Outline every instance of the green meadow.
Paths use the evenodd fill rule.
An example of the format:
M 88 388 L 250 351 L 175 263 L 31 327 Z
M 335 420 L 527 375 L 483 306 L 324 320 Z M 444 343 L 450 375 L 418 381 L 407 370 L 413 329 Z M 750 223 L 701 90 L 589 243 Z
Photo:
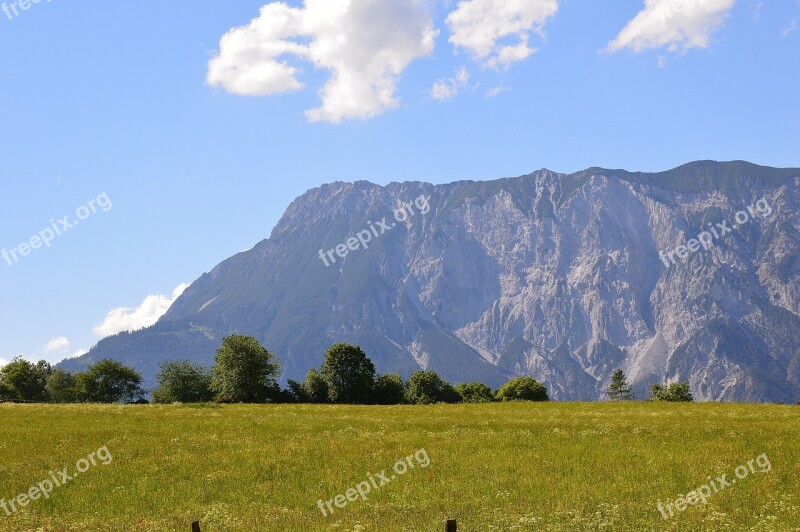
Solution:
M 203 531 L 443 531 L 446 518 L 458 519 L 459 531 L 611 530 L 800 530 L 800 406 L 725 404 L 636 403 L 517 403 L 416 406 L 241 405 L 100 406 L 90 405 L 0 405 L 0 498 L 9 501 L 67 466 L 74 473 L 77 461 L 105 446 L 113 458 L 107 466 L 99 462 L 66 484 L 8 515 L 0 508 L 0 531 L 189 531 L 191 522 L 199 519 Z M 366 495 L 325 517 L 317 506 L 382 471 L 423 448 L 431 461 L 426 469 L 418 466 Z M 656 504 L 675 500 L 723 473 L 733 478 L 735 469 L 766 453 L 772 470 L 753 473 L 666 520 Z

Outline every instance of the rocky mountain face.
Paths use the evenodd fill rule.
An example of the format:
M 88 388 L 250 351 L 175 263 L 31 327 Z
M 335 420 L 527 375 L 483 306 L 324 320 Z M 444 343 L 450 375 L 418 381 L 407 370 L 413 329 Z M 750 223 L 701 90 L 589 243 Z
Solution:
M 464 181 L 443 185 L 409 182 L 379 186 L 366 182 L 328 184 L 308 192 L 291 204 L 268 240 L 225 261 L 194 282 L 155 327 L 104 339 L 84 357 L 62 364 L 73 371 L 101 358 L 112 357 L 141 370 L 151 386 L 160 361 L 188 358 L 210 365 L 223 336 L 233 333 L 254 335 L 283 361 L 283 379 L 302 379 L 310 367 L 319 365 L 328 345 L 341 341 L 360 344 L 382 372 L 399 372 L 405 377 L 418 368 L 433 369 L 452 383 L 479 380 L 496 387 L 512 376 L 531 375 L 547 385 L 552 399 L 593 400 L 603 398 L 613 370 L 623 368 L 641 399 L 651 383 L 687 380 L 697 400 L 800 402 L 800 219 L 800 169 L 773 169 L 742 162 L 718 163 L 704 160 L 656 175 L 595 168 L 569 175 L 542 170 L 526 176 L 487 182 Z

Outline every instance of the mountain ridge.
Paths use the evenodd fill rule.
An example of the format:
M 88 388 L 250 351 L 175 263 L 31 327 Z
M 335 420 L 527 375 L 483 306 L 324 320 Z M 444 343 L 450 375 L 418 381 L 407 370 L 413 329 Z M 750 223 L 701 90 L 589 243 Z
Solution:
M 689 381 L 700 399 L 743 400 L 796 400 L 800 366 L 800 350 L 788 331 L 800 324 L 800 292 L 798 256 L 800 233 L 789 211 L 796 212 L 800 169 L 775 169 L 741 161 L 695 161 L 666 172 L 648 173 L 592 168 L 567 175 L 544 169 L 527 175 L 490 181 L 457 181 L 439 186 L 422 182 L 392 182 L 382 187 L 365 181 L 329 183 L 308 191 L 292 202 L 268 238 L 222 262 L 194 282 L 154 327 L 101 340 L 86 356 L 61 364 L 74 371 L 106 355 L 133 364 L 151 385 L 157 361 L 187 357 L 209 365 L 222 336 L 235 332 L 253 334 L 285 361 L 283 378 L 301 379 L 309 368 L 319 365 L 326 346 L 339 340 L 362 344 L 381 370 L 408 374 L 418 368 L 434 369 L 450 381 L 479 380 L 496 387 L 512 375 L 531 374 L 550 386 L 556 399 L 599 399 L 612 370 L 625 367 L 641 397 L 650 382 L 680 378 Z M 730 241 L 668 269 L 660 262 L 657 251 L 675 247 L 696 229 L 724 219 L 763 196 L 774 203 L 776 219 L 741 227 Z M 393 205 L 422 196 L 429 196 L 430 213 L 414 217 L 328 269 L 317 257 L 319 249 L 331 249 L 381 217 L 391 219 Z M 741 359 L 723 339 L 736 336 L 754 355 Z M 791 348 L 772 346 L 767 338 L 776 327 Z M 780 259 L 755 262 L 769 250 L 780 252 Z M 757 299 L 739 297 L 749 288 Z M 705 268 L 708 278 L 692 275 Z M 687 313 L 680 304 L 695 305 Z

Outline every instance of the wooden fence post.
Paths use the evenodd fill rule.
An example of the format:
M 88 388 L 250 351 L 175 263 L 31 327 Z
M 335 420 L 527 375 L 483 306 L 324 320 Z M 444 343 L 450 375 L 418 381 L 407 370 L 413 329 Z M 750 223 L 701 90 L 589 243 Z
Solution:
M 197 521 L 196 521 L 191 524 L 192 529 L 192 532 L 201 532 L 200 525 L 201 524 Z
M 455 520 L 448 520 L 446 524 L 445 532 L 457 532 L 457 521 Z

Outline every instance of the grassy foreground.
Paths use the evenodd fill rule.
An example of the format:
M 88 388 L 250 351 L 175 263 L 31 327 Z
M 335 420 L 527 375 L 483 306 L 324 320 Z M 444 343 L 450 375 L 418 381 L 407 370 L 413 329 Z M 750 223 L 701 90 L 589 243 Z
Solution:
M 416 406 L 412 407 L 297 406 L 78 406 L 0 405 L 0 498 L 12 499 L 66 466 L 74 473 L 76 462 L 104 445 L 114 458 L 108 466 L 99 463 L 67 484 L 9 516 L 0 508 L 0 530 L 151 530 L 188 531 L 191 521 L 200 520 L 204 531 L 307 531 L 318 530 L 443 531 L 445 518 L 458 518 L 459 531 L 508 530 L 800 530 L 800 406 L 636 403 L 630 404 L 518 404 Z M 773 470 L 754 473 L 712 496 L 706 505 L 692 506 L 665 521 L 656 503 L 674 500 L 723 473 L 733 478 L 735 468 L 764 453 L 768 455 Z M 396 461 L 425 448 L 431 461 L 427 468 L 417 467 L 342 509 L 325 518 L 316 501 L 332 499 L 386 468 L 389 474 Z

